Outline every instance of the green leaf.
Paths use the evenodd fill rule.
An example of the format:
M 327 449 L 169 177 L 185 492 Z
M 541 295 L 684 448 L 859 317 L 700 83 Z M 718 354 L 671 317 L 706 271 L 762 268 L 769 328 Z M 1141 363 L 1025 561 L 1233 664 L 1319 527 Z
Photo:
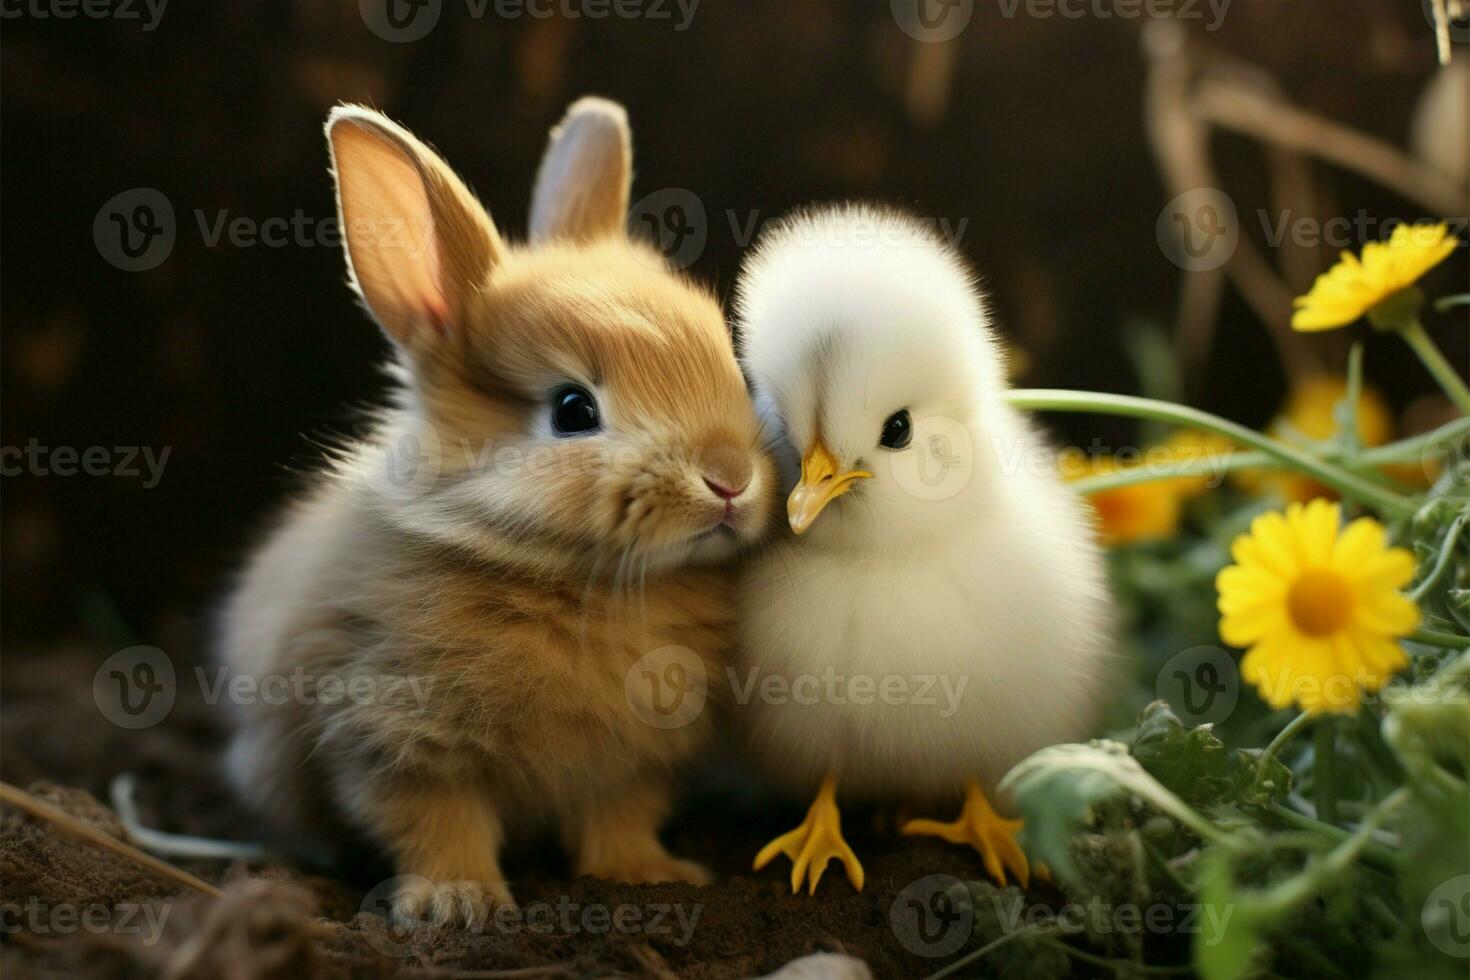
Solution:
M 1230 757 L 1225 745 L 1213 733 L 1212 726 L 1206 724 L 1191 728 L 1183 724 L 1164 701 L 1155 701 L 1145 708 L 1139 719 L 1133 754 L 1140 764 L 1166 787 L 1192 806 L 1207 807 L 1217 803 L 1232 789 L 1229 774 Z
M 1248 974 L 1261 942 L 1260 924 L 1250 915 L 1249 904 L 1241 901 L 1232 878 L 1231 860 L 1224 850 L 1212 849 L 1199 863 L 1200 900 L 1203 906 L 1201 929 L 1195 935 L 1193 946 L 1194 965 L 1205 980 L 1235 980 Z
M 1282 800 L 1289 794 L 1293 780 L 1292 772 L 1275 756 L 1267 758 L 1261 749 L 1236 750 L 1232 755 L 1231 796 L 1238 801 L 1252 806 L 1263 807 Z

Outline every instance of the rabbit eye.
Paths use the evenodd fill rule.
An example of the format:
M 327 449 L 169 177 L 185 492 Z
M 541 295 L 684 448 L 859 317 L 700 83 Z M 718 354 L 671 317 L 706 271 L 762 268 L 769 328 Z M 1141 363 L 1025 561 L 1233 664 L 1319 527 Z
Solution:
M 904 409 L 893 414 L 885 421 L 880 439 L 880 443 L 883 447 L 896 450 L 906 448 L 912 440 L 912 429 L 911 418 L 908 410 Z
M 570 385 L 556 390 L 552 397 L 552 422 L 555 433 L 562 436 L 588 433 L 600 430 L 600 417 L 597 404 L 592 394 L 580 386 Z

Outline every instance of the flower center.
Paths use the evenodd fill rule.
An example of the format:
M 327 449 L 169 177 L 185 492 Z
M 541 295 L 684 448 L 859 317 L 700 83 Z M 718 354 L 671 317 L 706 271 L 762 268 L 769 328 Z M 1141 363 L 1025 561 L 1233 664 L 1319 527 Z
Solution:
M 1287 603 L 1290 616 L 1297 628 L 1308 635 L 1321 636 L 1333 633 L 1346 624 L 1352 612 L 1354 599 L 1353 592 L 1348 582 L 1340 574 L 1327 570 L 1315 569 L 1304 572 L 1291 587 Z

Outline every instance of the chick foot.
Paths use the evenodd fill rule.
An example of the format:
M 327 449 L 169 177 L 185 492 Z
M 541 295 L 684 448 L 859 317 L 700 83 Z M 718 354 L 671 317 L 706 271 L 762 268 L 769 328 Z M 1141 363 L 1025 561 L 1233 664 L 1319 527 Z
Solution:
M 902 834 L 938 836 L 954 844 L 968 844 L 980 853 L 987 871 L 1003 887 L 1006 883 L 1005 871 L 1009 870 L 1022 888 L 1029 885 L 1030 869 L 1027 858 L 1015 839 L 1024 821 L 1002 818 L 992 807 L 977 783 L 971 779 L 967 785 L 966 798 L 959 818 L 951 823 L 925 819 L 909 820 L 902 829 Z
M 802 824 L 797 828 L 774 839 L 761 850 L 754 861 L 754 869 L 759 871 L 779 854 L 784 854 L 794 862 L 790 879 L 793 894 L 799 892 L 803 879 L 809 882 L 809 894 L 813 894 L 830 860 L 835 857 L 842 861 L 849 881 L 855 889 L 861 891 L 865 880 L 864 870 L 841 833 L 839 811 L 835 801 L 835 778 L 829 775 L 823 782 L 816 798 Z

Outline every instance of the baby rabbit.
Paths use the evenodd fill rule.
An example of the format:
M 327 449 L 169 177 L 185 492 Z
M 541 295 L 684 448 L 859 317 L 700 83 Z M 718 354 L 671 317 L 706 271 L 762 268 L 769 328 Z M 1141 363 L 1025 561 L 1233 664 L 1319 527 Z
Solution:
M 700 748 L 713 726 L 707 710 L 679 728 L 644 721 L 655 691 L 624 679 L 644 654 L 672 647 L 695 661 L 680 682 L 703 689 L 703 677 L 720 670 L 733 630 L 730 573 L 709 563 L 754 540 L 770 522 L 776 481 L 720 309 L 711 295 L 669 270 L 661 255 L 625 236 L 631 167 L 630 136 L 621 106 L 588 98 L 575 103 L 551 137 L 533 195 L 530 245 L 509 244 L 462 181 L 422 142 L 377 112 L 351 105 L 335 108 L 326 122 L 351 285 L 393 344 L 396 394 L 367 437 L 344 450 L 287 513 L 249 563 L 223 614 L 220 655 L 236 674 L 297 678 L 300 694 L 241 703 L 227 770 L 240 794 L 300 844 L 331 847 L 350 830 L 388 851 L 403 879 L 392 905 L 398 918 L 475 921 L 511 897 L 497 858 L 508 829 L 549 822 L 561 832 L 578 872 L 629 881 L 708 880 L 703 868 L 667 854 L 657 838 L 675 768 Z

